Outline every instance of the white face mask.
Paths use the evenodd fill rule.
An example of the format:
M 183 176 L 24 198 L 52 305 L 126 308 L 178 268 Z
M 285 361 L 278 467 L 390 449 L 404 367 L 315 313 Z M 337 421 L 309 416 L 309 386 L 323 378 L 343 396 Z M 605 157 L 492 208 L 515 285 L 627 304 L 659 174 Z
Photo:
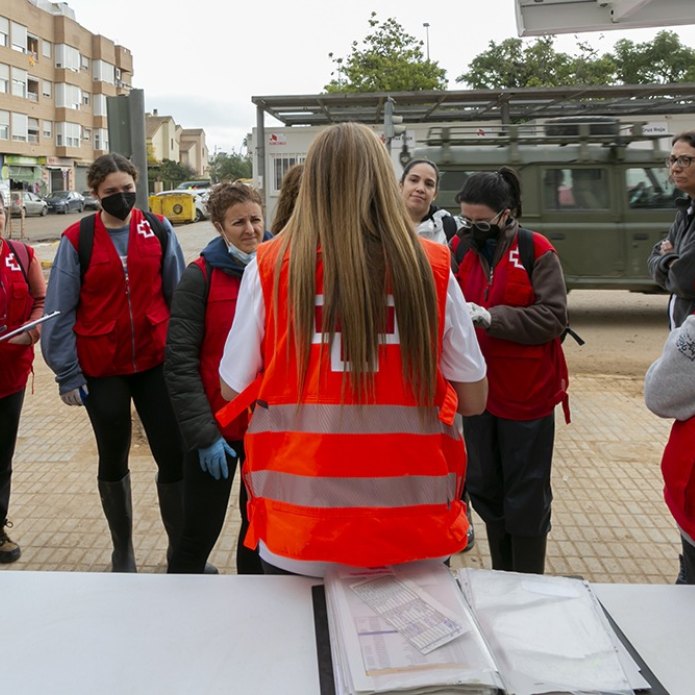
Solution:
M 226 245 L 227 243 L 228 253 L 245 266 L 255 257 L 256 253 L 255 251 L 248 253 L 244 252 L 237 247 L 233 244 L 225 239 Z

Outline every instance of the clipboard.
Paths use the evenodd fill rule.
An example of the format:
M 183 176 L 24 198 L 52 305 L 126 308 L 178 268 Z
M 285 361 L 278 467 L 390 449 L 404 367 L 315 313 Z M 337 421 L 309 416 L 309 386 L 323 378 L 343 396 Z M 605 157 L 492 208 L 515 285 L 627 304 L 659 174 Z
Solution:
M 45 315 L 35 320 L 28 322 L 9 332 L 0 333 L 0 342 L 7 340 L 10 338 L 32 329 L 33 328 L 47 321 L 57 317 L 61 312 L 57 310 L 49 314 Z

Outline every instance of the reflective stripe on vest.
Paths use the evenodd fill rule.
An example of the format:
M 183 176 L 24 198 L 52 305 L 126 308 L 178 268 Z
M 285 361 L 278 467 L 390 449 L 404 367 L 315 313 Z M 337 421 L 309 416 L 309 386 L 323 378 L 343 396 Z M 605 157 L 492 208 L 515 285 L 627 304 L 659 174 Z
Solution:
M 294 432 L 324 434 L 363 434 L 374 435 L 385 434 L 446 435 L 456 440 L 460 439 L 460 435 L 454 427 L 446 425 L 438 419 L 436 409 L 429 410 L 424 416 L 419 409 L 411 406 L 395 405 L 302 404 L 301 406 L 294 404 L 263 406 L 259 404 L 256 409 L 249 428 L 249 433 L 253 434 L 271 432 Z
M 255 496 L 302 507 L 325 508 L 392 508 L 447 504 L 455 498 L 458 476 L 454 473 L 442 476 L 425 476 L 421 475 L 380 477 L 325 477 L 305 476 L 269 470 L 261 470 L 249 474 L 245 479 Z

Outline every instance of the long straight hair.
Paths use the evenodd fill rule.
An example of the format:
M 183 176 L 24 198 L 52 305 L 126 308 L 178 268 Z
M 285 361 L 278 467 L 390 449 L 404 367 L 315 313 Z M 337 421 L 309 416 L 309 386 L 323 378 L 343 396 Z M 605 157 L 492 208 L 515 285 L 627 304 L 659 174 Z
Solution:
M 304 385 L 315 322 L 316 271 L 319 253 L 323 266 L 322 338 L 330 345 L 338 331 L 342 340 L 343 358 L 348 364 L 347 378 L 360 403 L 369 398 L 377 363 L 379 345 L 386 331 L 386 296 L 393 295 L 400 339 L 404 379 L 409 383 L 420 406 L 430 405 L 434 399 L 437 363 L 437 298 L 432 270 L 403 204 L 392 165 L 383 144 L 368 127 L 353 123 L 344 123 L 327 128 L 315 139 L 308 152 L 295 209 L 277 242 L 281 244 L 275 269 L 275 297 L 279 291 L 279 278 L 284 258 L 289 254 L 289 329 L 298 357 L 298 377 L 301 390 Z

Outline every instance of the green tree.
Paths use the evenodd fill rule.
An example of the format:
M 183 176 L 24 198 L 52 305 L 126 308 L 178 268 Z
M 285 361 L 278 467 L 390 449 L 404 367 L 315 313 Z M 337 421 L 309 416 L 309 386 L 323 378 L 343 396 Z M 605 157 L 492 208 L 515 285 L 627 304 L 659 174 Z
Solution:
M 456 78 L 456 82 L 464 82 L 474 89 L 490 89 L 536 87 L 545 87 L 606 84 L 612 77 L 615 71 L 615 66 L 610 56 L 597 56 L 595 51 L 587 44 L 578 44 L 579 55 L 573 56 L 555 50 L 553 36 L 538 37 L 533 43 L 526 43 L 520 38 L 510 38 L 498 43 L 490 40 L 488 50 L 475 57 L 471 62 L 467 71 Z
M 619 82 L 626 84 L 646 84 L 659 83 L 663 84 L 695 81 L 695 50 L 683 45 L 675 31 L 660 31 L 652 42 L 635 43 L 626 39 L 621 39 L 614 45 L 614 54 L 617 67 L 616 75 Z
M 350 53 L 346 58 L 335 57 L 334 53 L 329 53 L 335 69 L 331 72 L 332 79 L 324 88 L 327 93 L 390 91 L 413 91 L 447 89 L 446 71 L 438 66 L 437 62 L 426 59 L 422 52 L 423 42 L 408 34 L 395 18 L 389 18 L 382 22 L 377 19 L 376 13 L 372 12 L 369 21 L 371 31 L 363 40 L 361 46 L 357 41 L 353 41 Z
M 246 154 L 242 154 L 234 152 L 228 154 L 221 152 L 214 156 L 209 163 L 209 171 L 211 180 L 215 183 L 222 181 L 233 181 L 240 178 L 251 178 L 252 174 L 252 167 L 251 158 Z
M 154 191 L 154 185 L 155 181 L 160 181 L 163 185 L 163 190 L 167 190 L 172 189 L 185 180 L 196 178 L 194 170 L 190 167 L 167 159 L 165 159 L 160 162 L 148 166 L 148 182 L 150 191 Z

